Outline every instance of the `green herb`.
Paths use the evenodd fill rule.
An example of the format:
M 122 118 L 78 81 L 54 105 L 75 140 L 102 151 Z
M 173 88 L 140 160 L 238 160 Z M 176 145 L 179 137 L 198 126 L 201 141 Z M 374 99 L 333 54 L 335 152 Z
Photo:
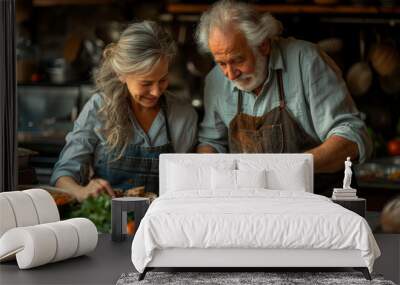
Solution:
M 76 204 L 71 211 L 68 218 L 80 217 L 84 217 L 90 219 L 96 226 L 98 231 L 102 233 L 111 233 L 111 198 L 107 194 L 103 193 L 98 196 L 99 197 L 93 198 L 95 197 L 90 197 L 85 200 L 80 204 Z

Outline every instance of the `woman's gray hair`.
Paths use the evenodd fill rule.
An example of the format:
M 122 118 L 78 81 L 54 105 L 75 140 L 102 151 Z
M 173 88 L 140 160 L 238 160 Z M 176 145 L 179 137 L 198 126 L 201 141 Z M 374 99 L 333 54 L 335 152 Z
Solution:
M 260 14 L 251 5 L 241 2 L 237 2 L 230 0 L 223 0 L 215 3 L 208 11 L 204 12 L 197 27 L 196 34 L 195 36 L 200 50 L 204 52 L 210 52 L 208 44 L 210 31 L 215 28 L 219 28 L 223 30 L 233 25 L 239 29 L 245 36 L 249 45 L 253 47 L 258 47 L 265 39 L 275 37 L 280 35 L 283 29 L 281 22 L 276 19 L 268 13 Z
M 125 83 L 121 82 L 120 77 L 129 74 L 144 74 L 150 71 L 163 58 L 167 58 L 170 62 L 176 53 L 176 45 L 171 36 L 160 26 L 156 23 L 151 21 L 144 21 L 131 24 L 122 32 L 118 42 L 109 44 L 104 50 L 102 62 L 94 74 L 94 79 L 96 87 L 96 91 L 101 94 L 104 103 L 99 111 L 99 115 L 103 123 L 101 133 L 105 138 L 110 151 L 116 150 L 119 154 L 117 158 L 121 157 L 133 136 L 132 127 L 129 116 L 130 111 L 130 95 L 127 87 Z

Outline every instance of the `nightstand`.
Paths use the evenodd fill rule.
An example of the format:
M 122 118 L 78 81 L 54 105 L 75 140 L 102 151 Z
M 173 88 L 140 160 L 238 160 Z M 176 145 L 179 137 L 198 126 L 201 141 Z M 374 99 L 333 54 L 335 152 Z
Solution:
M 366 199 L 362 198 L 358 198 L 350 200 L 344 200 L 334 199 L 330 198 L 333 202 L 338 204 L 345 208 L 350 210 L 356 213 L 365 218 L 366 208 Z

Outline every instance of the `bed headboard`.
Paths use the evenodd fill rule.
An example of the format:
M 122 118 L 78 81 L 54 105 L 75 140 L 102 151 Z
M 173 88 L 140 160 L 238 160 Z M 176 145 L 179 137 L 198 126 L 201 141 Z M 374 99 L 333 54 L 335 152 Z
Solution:
M 161 195 L 165 193 L 167 189 L 166 188 L 168 177 L 167 172 L 168 168 L 167 166 L 169 161 L 178 163 L 184 161 L 190 163 L 196 162 L 203 164 L 211 165 L 222 159 L 226 161 L 231 160 L 235 162 L 236 168 L 239 162 L 245 163 L 262 162 L 263 164 L 279 170 L 280 166 L 284 167 L 290 165 L 301 163 L 304 175 L 302 175 L 306 186 L 304 190 L 313 194 L 313 158 L 312 154 L 160 154 L 159 173 L 159 194 Z

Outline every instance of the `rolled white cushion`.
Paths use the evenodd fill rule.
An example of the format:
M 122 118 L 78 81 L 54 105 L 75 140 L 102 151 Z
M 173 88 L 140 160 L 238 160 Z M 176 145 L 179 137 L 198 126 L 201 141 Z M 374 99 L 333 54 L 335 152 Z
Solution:
M 17 262 L 20 269 L 26 269 L 36 267 L 47 263 L 54 262 L 88 253 L 96 247 L 98 239 L 96 227 L 90 220 L 83 218 L 77 218 L 63 221 L 26 227 L 19 227 L 8 230 L 0 239 L 0 261 L 8 260 L 16 256 Z
M 0 195 L 6 198 L 9 202 L 15 216 L 16 224 L 17 227 L 21 227 L 35 225 L 39 223 L 38 215 L 35 207 L 33 201 L 30 196 L 22 191 L 12 191 L 10 192 L 4 192 L 0 193 Z
M 70 224 L 77 230 L 78 236 L 78 247 L 74 257 L 85 254 L 95 249 L 98 241 L 98 233 L 95 225 L 89 220 L 85 218 L 75 218 L 63 221 Z
M 52 230 L 42 225 L 37 225 L 33 226 L 13 228 L 6 232 L 0 239 L 0 260 L 16 254 L 17 263 L 20 269 L 26 269 L 42 265 L 51 262 L 55 255 L 57 246 L 56 237 Z
M 29 195 L 33 202 L 36 209 L 36 211 L 39 220 L 39 224 L 49 223 L 59 221 L 60 219 L 59 213 L 55 202 L 50 193 L 45 190 L 41 189 L 30 189 L 22 191 Z
M 75 228 L 69 223 L 65 221 L 60 221 L 62 222 L 58 222 L 43 224 L 43 226 L 48 228 L 53 231 L 56 237 L 57 247 L 54 257 L 50 262 L 55 262 L 73 257 L 78 249 L 78 234 Z
M 15 228 L 16 226 L 16 221 L 13 210 L 8 199 L 7 199 L 1 195 L 0 196 L 0 237 L 6 232 L 10 229 Z

